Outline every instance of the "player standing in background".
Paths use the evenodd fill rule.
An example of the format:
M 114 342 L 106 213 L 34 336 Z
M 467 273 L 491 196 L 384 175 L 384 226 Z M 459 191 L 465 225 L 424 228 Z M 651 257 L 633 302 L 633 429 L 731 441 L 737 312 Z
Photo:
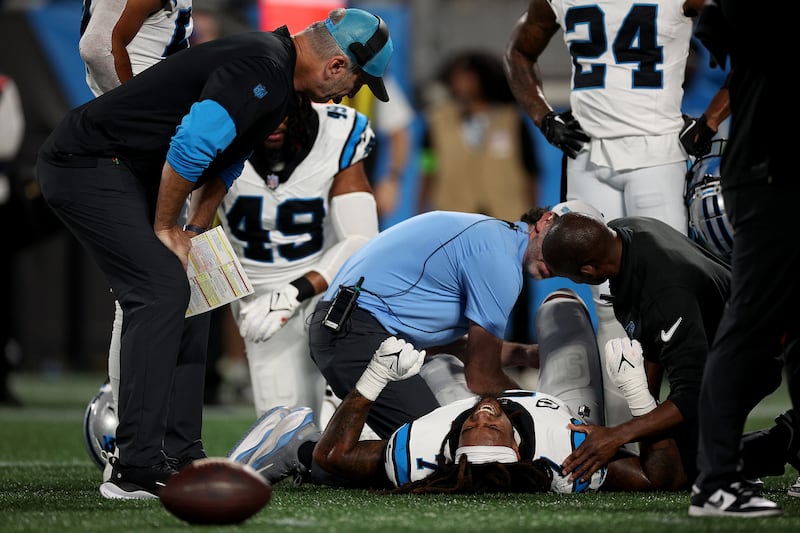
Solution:
M 687 155 L 678 137 L 684 125 L 681 110 L 684 79 L 694 17 L 702 10 L 703 0 L 655 0 L 646 4 L 609 0 L 531 0 L 527 12 L 514 27 L 505 55 L 506 73 L 516 98 L 550 143 L 565 153 L 564 175 L 566 199 L 579 199 L 596 206 L 608 221 L 624 216 L 648 216 L 662 220 L 684 234 L 688 233 L 688 217 L 683 198 Z M 572 59 L 571 110 L 556 113 L 545 97 L 537 60 L 560 27 Z M 605 284 L 592 288 L 598 320 L 598 344 L 603 347 L 607 341 L 624 335 L 621 325 L 616 321 L 608 297 L 609 287 Z M 615 390 L 606 390 L 608 423 L 612 424 L 627 417 L 625 403 Z
M 176 52 L 189 47 L 189 37 L 192 31 L 191 0 L 84 0 L 80 31 L 79 51 L 86 65 L 86 82 L 96 97 L 127 81 L 155 63 Z
M 220 219 L 255 290 L 254 294 L 232 306 L 246 349 L 256 410 L 259 416 L 275 406 L 320 405 L 325 383 L 309 354 L 307 320 L 317 301 L 316 296 L 325 291 L 345 259 L 378 232 L 376 203 L 364 170 L 364 161 L 374 144 L 374 134 L 366 117 L 349 107 L 333 104 L 311 104 L 307 98 L 299 97 L 298 104 L 283 122 L 251 156 L 242 173 L 229 190 L 220 207 Z

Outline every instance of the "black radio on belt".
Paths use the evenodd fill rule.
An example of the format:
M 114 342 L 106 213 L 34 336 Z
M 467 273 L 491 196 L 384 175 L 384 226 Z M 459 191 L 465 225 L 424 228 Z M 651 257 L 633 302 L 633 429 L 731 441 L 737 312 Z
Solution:
M 323 325 L 335 332 L 339 331 L 344 323 L 349 317 L 355 307 L 358 296 L 361 290 L 361 286 L 364 280 L 363 275 L 354 286 L 340 286 L 323 320 Z

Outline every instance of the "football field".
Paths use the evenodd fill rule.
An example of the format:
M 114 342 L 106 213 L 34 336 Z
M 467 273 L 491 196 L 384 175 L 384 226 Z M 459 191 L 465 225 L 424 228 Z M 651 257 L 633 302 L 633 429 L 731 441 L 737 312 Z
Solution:
M 168 513 L 158 501 L 108 501 L 99 496 L 100 471 L 88 458 L 81 435 L 81 422 L 85 406 L 102 382 L 102 375 L 80 375 L 56 378 L 17 374 L 11 382 L 24 403 L 25 408 L 0 408 L 0 532 L 28 531 L 47 532 L 106 532 L 216 530 L 365 532 L 426 531 L 478 532 L 535 531 L 604 532 L 743 531 L 800 531 L 800 499 L 787 496 L 784 490 L 798 475 L 790 466 L 782 478 L 766 478 L 766 495 L 783 505 L 785 517 L 760 519 L 688 518 L 688 493 L 600 493 L 576 495 L 411 496 L 373 494 L 366 491 L 325 488 L 306 485 L 295 487 L 288 480 L 275 485 L 271 503 L 242 525 L 223 527 L 191 527 Z M 223 456 L 253 421 L 252 406 L 206 407 L 204 442 L 209 456 Z M 748 429 L 764 427 L 789 405 L 786 391 L 781 389 L 761 403 L 750 418 Z

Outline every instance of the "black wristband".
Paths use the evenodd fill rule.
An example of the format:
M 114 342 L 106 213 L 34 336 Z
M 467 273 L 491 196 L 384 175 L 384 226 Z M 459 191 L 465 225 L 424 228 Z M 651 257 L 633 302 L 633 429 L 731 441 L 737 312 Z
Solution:
M 300 302 L 312 297 L 316 294 L 316 292 L 312 284 L 308 278 L 304 276 L 302 276 L 289 283 L 299 290 L 298 291 L 297 300 Z
M 191 231 L 197 233 L 195 234 L 200 234 L 204 233 L 207 229 L 198 226 L 190 224 L 186 224 L 183 228 L 184 231 Z

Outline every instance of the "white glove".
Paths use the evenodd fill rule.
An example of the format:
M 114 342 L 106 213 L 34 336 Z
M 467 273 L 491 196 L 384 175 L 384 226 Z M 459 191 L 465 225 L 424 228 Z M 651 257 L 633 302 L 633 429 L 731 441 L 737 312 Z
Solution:
M 288 284 L 280 289 L 258 297 L 248 302 L 243 302 L 240 309 L 240 321 L 239 332 L 244 339 L 255 342 L 262 342 L 267 340 L 279 330 L 296 311 L 302 302 L 297 301 L 298 290 L 295 286 Z
M 632 340 L 626 337 L 609 340 L 605 346 L 605 356 L 604 360 L 607 372 L 613 382 L 623 394 L 633 415 L 640 416 L 648 413 L 657 407 L 656 403 L 648 388 L 642 348 L 638 340 Z
M 356 388 L 360 394 L 369 400 L 374 401 L 389 382 L 403 380 L 418 374 L 425 357 L 425 350 L 419 351 L 414 349 L 413 345 L 401 339 L 394 337 L 389 337 L 381 343 L 361 377 L 356 384 Z

